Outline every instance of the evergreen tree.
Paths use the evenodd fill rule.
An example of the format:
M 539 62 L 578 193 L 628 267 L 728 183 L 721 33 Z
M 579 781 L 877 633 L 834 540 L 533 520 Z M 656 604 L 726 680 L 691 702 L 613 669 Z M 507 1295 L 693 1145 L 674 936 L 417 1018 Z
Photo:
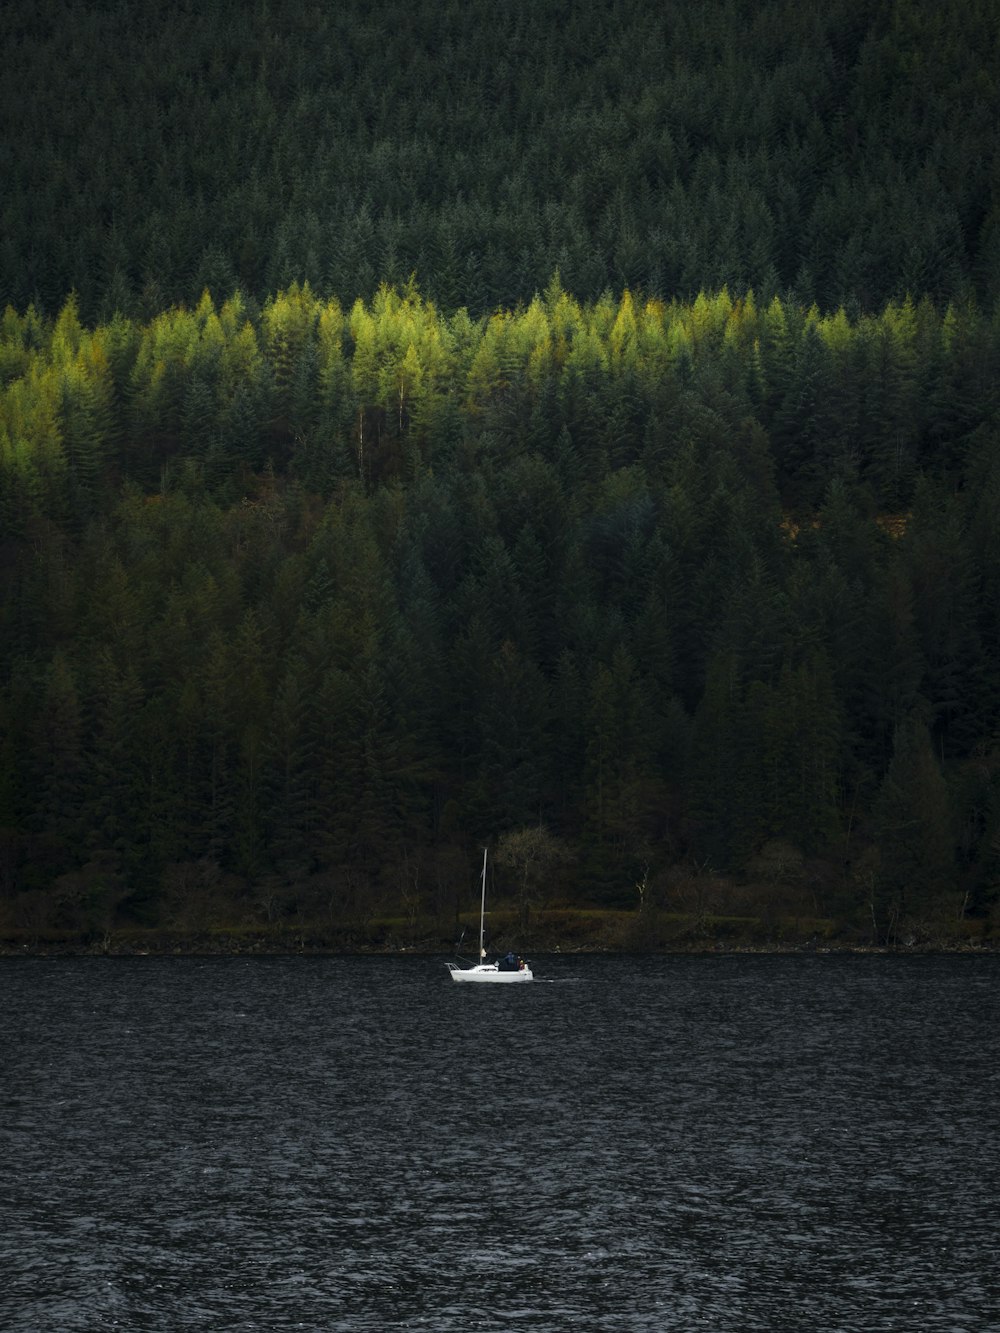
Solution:
M 873 813 L 880 855 L 880 881 L 889 896 L 890 909 L 909 919 L 919 919 L 933 904 L 954 894 L 955 882 L 954 834 L 948 790 L 936 760 L 925 723 L 911 716 L 903 720 L 896 729 L 892 759 L 876 798 Z
M 82 827 L 85 791 L 82 710 L 74 670 L 65 655 L 59 652 L 50 661 L 33 729 L 31 759 L 32 782 L 30 792 L 32 806 L 30 821 L 33 828 L 56 844 L 62 868 L 72 865 L 78 856 Z

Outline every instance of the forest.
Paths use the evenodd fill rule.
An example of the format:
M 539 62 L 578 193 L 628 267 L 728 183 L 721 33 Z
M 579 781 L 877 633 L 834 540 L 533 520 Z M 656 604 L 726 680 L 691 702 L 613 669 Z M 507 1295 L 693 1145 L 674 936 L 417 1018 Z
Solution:
M 0 344 L 0 937 L 101 937 L 116 929 L 324 928 L 369 931 L 378 918 L 451 925 L 471 902 L 482 845 L 493 846 L 496 887 L 525 939 L 547 910 L 633 911 L 654 943 L 667 925 L 707 941 L 735 920 L 846 943 L 888 945 L 994 938 L 1000 889 L 1000 180 L 995 133 L 1000 100 L 1000 25 L 991 5 L 716 3 L 707 6 L 439 5 L 291 5 L 71 6 L 53 1 L 5 8 L 4 161 Z
M 9 0 L 0 11 L 3 223 L 0 233 L 0 305 L 57 312 L 73 290 L 88 324 L 121 313 L 149 319 L 176 303 L 194 304 L 206 287 L 222 298 L 238 287 L 262 301 L 298 280 L 346 305 L 415 276 L 437 306 L 482 314 L 531 300 L 559 269 L 566 289 L 585 302 L 628 287 L 658 298 L 694 300 L 700 290 L 754 291 L 760 301 L 793 289 L 802 304 L 873 311 L 906 295 L 991 302 L 1000 288 L 1000 18 L 993 0 L 634 0 L 598 4 L 567 0 L 342 0 L 329 6 L 305 0 L 176 0 L 170 6 L 102 0 Z

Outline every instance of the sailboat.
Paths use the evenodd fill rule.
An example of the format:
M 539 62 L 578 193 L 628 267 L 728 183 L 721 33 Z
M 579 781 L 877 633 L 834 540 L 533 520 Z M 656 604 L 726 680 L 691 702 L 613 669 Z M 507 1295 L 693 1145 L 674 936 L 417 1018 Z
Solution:
M 447 963 L 453 981 L 460 982 L 501 983 L 519 983 L 533 981 L 533 974 L 529 965 L 511 952 L 502 962 L 490 963 L 485 962 L 486 952 L 484 946 L 485 904 L 487 850 L 485 847 L 481 877 L 481 901 L 479 943 L 479 962 L 473 966 L 464 968 L 454 963 Z

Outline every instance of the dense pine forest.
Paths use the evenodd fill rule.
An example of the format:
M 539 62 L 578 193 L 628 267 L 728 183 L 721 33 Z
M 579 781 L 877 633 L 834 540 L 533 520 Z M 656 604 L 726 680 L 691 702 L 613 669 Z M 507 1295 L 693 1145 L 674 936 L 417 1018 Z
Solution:
M 448 922 L 469 902 L 484 841 L 523 935 L 544 908 L 634 909 L 652 943 L 667 920 L 703 939 L 735 919 L 863 944 L 990 938 L 1000 886 L 1000 180 L 1000 25 L 993 5 L 901 3 L 524 4 L 292 5 L 74 6 L 51 2 L 4 9 L 0 368 L 0 933 L 9 938 L 102 935 L 118 927 L 367 926 L 377 917 Z
M 2 13 L 3 227 L 0 233 L 0 303 L 56 312 L 74 289 L 87 322 L 123 313 L 150 319 L 175 302 L 195 303 L 205 287 L 222 297 L 238 286 L 262 300 L 298 280 L 345 303 L 411 277 L 438 306 L 480 314 L 531 299 L 559 268 L 565 288 L 584 301 L 628 287 L 655 297 L 693 299 L 700 290 L 753 290 L 762 301 L 793 288 L 803 304 L 873 310 L 908 293 L 940 300 L 994 297 L 1000 285 L 1000 205 L 996 125 L 1000 116 L 1000 22 L 994 0 L 678 0 L 575 3 L 571 0 L 344 0 L 326 5 L 298 0 L 178 0 L 173 4 L 9 0 Z

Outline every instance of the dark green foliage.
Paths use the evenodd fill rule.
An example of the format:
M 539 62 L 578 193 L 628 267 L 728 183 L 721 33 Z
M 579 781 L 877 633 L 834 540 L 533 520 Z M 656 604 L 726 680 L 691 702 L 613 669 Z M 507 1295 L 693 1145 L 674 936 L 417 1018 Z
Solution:
M 874 803 L 873 816 L 880 861 L 879 884 L 894 906 L 911 917 L 938 908 L 955 890 L 955 845 L 954 822 L 948 790 L 933 752 L 927 727 L 913 716 L 897 727 L 893 756 Z
M 758 5 L 664 3 L 569 6 L 537 0 L 386 1 L 305 7 L 290 0 L 234 8 L 225 0 L 190 5 L 68 6 L 58 0 L 10 0 L 3 13 L 4 226 L 0 257 L 0 302 L 55 312 L 74 288 L 87 319 L 109 321 L 117 311 L 149 319 L 175 301 L 195 302 L 206 287 L 223 300 L 239 287 L 260 301 L 297 281 L 346 302 L 417 274 L 425 291 L 444 308 L 487 311 L 529 300 L 558 267 L 567 288 L 590 300 L 625 286 L 667 299 L 708 289 L 755 290 L 762 301 L 793 289 L 801 302 L 875 309 L 908 293 L 990 304 L 1000 293 L 995 129 L 1000 113 L 1000 34 L 991 4 L 909 0 L 871 6 L 855 0 L 774 0 Z
M 577 892 L 620 905 L 678 861 L 777 880 L 805 864 L 878 924 L 931 921 L 945 911 L 990 911 L 997 874 L 996 734 L 1000 715 L 1000 572 L 994 366 L 1000 333 L 975 307 L 892 301 L 879 315 L 824 314 L 775 296 L 763 306 L 723 290 L 688 303 L 609 295 L 582 305 L 555 280 L 530 305 L 481 318 L 440 312 L 412 282 L 345 309 L 296 284 L 257 306 L 240 296 L 87 327 L 70 299 L 55 320 L 9 311 L 0 328 L 0 863 L 7 900 L 76 885 L 44 909 L 50 922 L 183 921 L 300 911 L 369 916 L 380 902 L 412 900 L 424 867 L 453 860 L 459 844 L 543 826 L 575 850 Z
M 72 666 L 62 653 L 57 653 L 50 663 L 39 692 L 38 705 L 28 756 L 29 778 L 25 785 L 26 806 L 24 815 L 26 826 L 54 840 L 61 863 L 71 865 L 84 829 L 83 817 L 86 786 L 83 746 L 83 723 L 79 695 Z

